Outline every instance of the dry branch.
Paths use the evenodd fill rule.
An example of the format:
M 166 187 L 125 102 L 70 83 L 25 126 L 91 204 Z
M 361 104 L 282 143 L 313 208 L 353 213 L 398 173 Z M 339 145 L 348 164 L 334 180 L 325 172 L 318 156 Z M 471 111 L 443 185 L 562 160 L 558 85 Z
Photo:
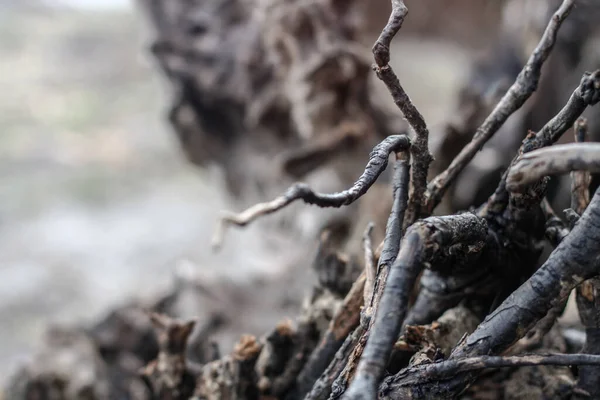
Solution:
M 381 302 L 377 311 L 371 333 L 358 368 L 357 374 L 346 395 L 348 399 L 375 398 L 378 385 L 382 377 L 394 344 L 398 336 L 408 308 L 408 301 L 417 277 L 425 264 L 437 268 L 444 268 L 448 263 L 465 264 L 470 263 L 480 254 L 481 244 L 487 236 L 487 224 L 484 220 L 470 213 L 445 217 L 432 217 L 412 225 L 403 239 L 401 248 L 397 258 L 390 270 Z M 437 261 L 443 261 L 440 266 Z
M 365 256 L 365 282 L 363 290 L 364 304 L 368 304 L 373 296 L 375 284 L 375 280 L 377 275 L 377 269 L 373 252 L 372 241 L 371 236 L 374 225 L 370 223 L 365 231 L 363 238 L 363 248 Z
M 226 230 L 229 225 L 245 226 L 257 218 L 273 213 L 284 208 L 296 200 L 301 200 L 308 204 L 312 204 L 322 207 L 339 207 L 353 203 L 366 192 L 386 168 L 388 163 L 388 158 L 391 153 L 409 149 L 410 141 L 406 135 L 395 135 L 386 138 L 374 148 L 370 155 L 368 164 L 366 165 L 365 170 L 351 188 L 339 193 L 329 194 L 316 193 L 306 184 L 298 183 L 292 186 L 281 196 L 269 202 L 257 204 L 238 214 L 226 213 L 221 219 L 215 231 L 213 238 L 213 246 L 218 248 L 222 243 Z
M 576 290 L 576 301 L 581 321 L 585 328 L 586 340 L 581 353 L 594 354 L 600 354 L 600 280 L 596 277 L 583 282 Z M 571 207 L 579 216 L 583 214 L 589 203 L 589 190 L 591 169 L 584 168 L 584 170 L 571 172 L 571 183 Z M 579 371 L 579 377 L 577 387 L 578 391 L 574 398 L 593 398 L 600 397 L 600 371 L 599 367 L 582 366 Z M 586 118 L 579 118 L 574 125 L 575 141 L 582 144 L 587 140 L 588 127 Z M 588 396 L 581 396 L 585 392 Z
M 507 178 L 507 189 L 510 191 L 517 191 L 525 187 L 530 184 L 539 180 L 545 176 L 569 173 L 573 171 L 586 171 L 595 173 L 600 171 L 600 144 L 588 143 L 584 144 L 570 144 L 560 145 L 544 148 L 527 153 L 520 157 L 518 161 L 511 169 Z
M 411 151 L 412 158 L 411 173 L 411 191 L 405 219 L 404 227 L 409 226 L 421 216 L 421 210 L 424 205 L 425 197 L 425 192 L 427 188 L 427 177 L 429 166 L 433 159 L 428 149 L 429 132 L 423 116 L 414 105 L 400 83 L 398 78 L 389 64 L 390 58 L 390 45 L 392 40 L 401 27 L 408 12 L 407 8 L 402 0 L 392 0 L 392 12 L 387 23 L 373 47 L 373 53 L 376 64 L 374 70 L 379 78 L 387 87 L 394 101 L 411 127 L 414 133 Z
M 520 153 L 527 153 L 553 144 L 572 126 L 585 110 L 588 106 L 595 105 L 600 99 L 600 69 L 592 73 L 584 73 L 579 84 L 570 97 L 566 105 L 537 133 L 530 132 L 521 146 Z M 490 198 L 486 206 L 487 211 L 496 213 L 504 209 L 509 199 L 507 184 L 507 179 L 511 169 L 510 167 L 503 175 L 499 184 L 494 193 Z M 519 157 L 515 157 L 511 163 L 511 167 L 518 163 Z
M 450 360 L 433 363 L 426 366 L 422 369 L 422 376 L 416 377 L 415 382 L 427 382 L 454 376 L 463 372 L 469 372 L 492 368 L 500 368 L 545 365 L 567 366 L 578 365 L 600 365 L 600 356 L 589 355 L 585 354 L 566 354 L 544 355 L 536 354 L 534 355 L 504 356 L 482 356 L 459 359 L 460 360 Z
M 351 351 L 347 356 L 347 362 L 339 365 L 340 369 L 336 368 L 333 372 L 327 371 L 318 381 L 327 381 L 333 376 L 331 387 L 321 389 L 313 395 L 322 396 L 334 391 L 342 394 L 353 377 L 367 341 L 374 321 L 373 317 L 378 309 L 383 296 L 391 266 L 395 261 L 399 251 L 404 217 L 407 206 L 409 186 L 410 153 L 406 151 L 401 153 L 396 153 L 396 159 L 393 182 L 393 193 L 394 199 L 391 212 L 387 222 L 385 236 L 377 268 L 377 273 L 370 300 L 365 302 L 365 307 L 363 311 L 361 326 L 353 335 L 353 345 Z
M 575 0 L 564 0 L 549 22 L 545 31 L 540 41 L 514 83 L 475 133 L 472 140 L 461 151 L 454 159 L 448 168 L 436 177 L 428 186 L 427 211 L 432 212 L 450 186 L 466 166 L 482 148 L 486 142 L 490 139 L 514 112 L 519 109 L 536 90 L 540 79 L 542 66 L 550 54 L 554 46 L 560 26 L 566 18 L 575 4 Z
M 590 199 L 589 187 L 591 178 L 589 171 L 582 170 L 584 171 L 575 171 L 571 173 L 571 207 L 577 214 L 581 215 L 589 203 Z M 581 117 L 575 122 L 574 129 L 574 138 L 576 143 L 585 143 L 588 139 L 588 127 L 587 120 Z
M 576 286 L 585 280 L 600 274 L 600 191 L 597 191 L 591 203 L 573 230 L 552 253 L 544 265 L 533 274 L 531 278 L 508 297 L 499 307 L 486 317 L 476 330 L 457 346 L 449 360 L 458 360 L 476 356 L 500 354 L 519 339 L 554 306 L 563 301 Z M 423 398 L 423 394 L 445 398 L 451 398 L 459 394 L 476 379 L 477 373 L 463 373 L 433 382 L 423 383 L 419 379 L 422 370 L 428 368 L 416 366 L 402 371 L 395 376 L 388 379 L 382 387 L 382 395 L 394 391 L 399 398 Z
M 555 247 L 569 234 L 569 230 L 564 224 L 561 219 L 557 216 L 546 198 L 542 202 L 541 207 L 546 219 L 546 231 L 545 233 L 551 244 Z

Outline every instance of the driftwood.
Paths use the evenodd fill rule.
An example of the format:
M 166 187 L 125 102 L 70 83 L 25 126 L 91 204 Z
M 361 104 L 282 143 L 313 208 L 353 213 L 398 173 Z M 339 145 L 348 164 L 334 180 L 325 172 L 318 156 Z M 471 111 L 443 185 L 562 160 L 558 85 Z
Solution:
M 141 3 L 157 33 L 151 49 L 175 93 L 169 118 L 190 159 L 201 166 L 216 162 L 224 171 L 231 192 L 243 198 L 257 186 L 260 198 L 275 197 L 238 213 L 227 212 L 217 226 L 214 244 L 221 244 L 230 225 L 241 227 L 267 216 L 280 213 L 299 199 L 307 206 L 340 208 L 359 203 L 381 183 L 387 197 L 374 204 L 384 206 L 387 222 L 379 240 L 374 240 L 377 227 L 385 224 L 326 222 L 313 263 L 317 277 L 298 317 L 265 329 L 264 336 L 243 335 L 231 351 L 222 352 L 210 339 L 227 318 L 215 311 L 206 319 L 188 320 L 176 316 L 181 286 L 152 304 L 121 309 L 86 331 L 56 332 L 47 349 L 13 379 L 9 398 L 174 399 L 343 399 L 516 398 L 519 385 L 526 385 L 541 396 L 557 398 L 598 398 L 600 390 L 600 189 L 593 190 L 590 174 L 600 173 L 600 148 L 585 141 L 593 128 L 581 115 L 600 101 L 600 70 L 583 73 L 565 105 L 541 123 L 514 133 L 522 143 L 496 167 L 501 171 L 485 199 L 467 211 L 432 216 L 485 145 L 519 112 L 534 113 L 527 102 L 540 102 L 539 92 L 549 81 L 543 78 L 554 59 L 568 57 L 571 64 L 582 57 L 582 38 L 593 30 L 574 0 L 558 2 L 529 58 L 511 75 L 515 82 L 484 96 L 475 89 L 462 92 L 473 108 L 463 109 L 444 129 L 448 153 L 435 163 L 430 152 L 430 128 L 389 64 L 392 41 L 410 15 L 402 0 L 391 0 L 391 16 L 372 47 L 375 74 L 387 89 L 400 113 L 395 116 L 379 104 L 367 81 L 372 68 L 359 43 L 359 1 L 318 0 L 181 2 L 145 0 Z M 574 290 L 586 344 L 571 350 L 557 320 Z M 341 179 L 348 189 L 333 193 L 320 193 L 309 183 L 290 183 L 331 165 L 348 175 Z M 564 219 L 552 209 L 549 199 L 550 175 L 569 173 L 572 179 L 571 202 Z M 573 126 L 576 144 L 553 145 Z M 213 297 L 206 285 L 187 285 L 187 290 Z M 255 154 L 270 158 L 268 168 L 261 170 Z M 60 364 L 66 351 L 79 355 L 72 363 Z M 583 10 L 595 11 L 594 4 L 585 3 Z

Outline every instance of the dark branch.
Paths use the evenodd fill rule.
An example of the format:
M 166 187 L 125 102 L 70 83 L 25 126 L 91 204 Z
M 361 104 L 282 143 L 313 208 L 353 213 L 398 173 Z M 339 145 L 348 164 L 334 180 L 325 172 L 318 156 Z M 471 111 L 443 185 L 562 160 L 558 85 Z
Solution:
M 546 219 L 546 229 L 545 234 L 551 244 L 555 247 L 569 234 L 569 230 L 564 224 L 562 220 L 558 217 L 554 211 L 546 198 L 545 197 L 541 204 L 541 207 Z
M 378 385 L 382 377 L 394 344 L 398 337 L 407 311 L 409 298 L 416 280 L 424 265 L 435 264 L 433 262 L 452 252 L 459 253 L 455 246 L 464 245 L 468 247 L 480 242 L 487 236 L 487 222 L 471 213 L 459 215 L 444 217 L 432 217 L 412 225 L 407 232 L 397 258 L 390 271 L 382 299 L 376 314 L 374 323 L 354 380 L 347 393 L 347 399 L 362 399 L 375 398 Z
M 567 103 L 559 113 L 553 118 L 537 133 L 530 133 L 526 138 L 521 146 L 520 153 L 527 153 L 553 144 L 572 126 L 585 110 L 587 106 L 596 104 L 600 99 L 600 69 L 592 73 L 585 73 L 582 78 L 579 85 L 575 90 Z M 515 157 L 511 163 L 511 167 L 504 174 L 495 192 L 488 201 L 486 208 L 489 210 L 495 211 L 503 209 L 508 200 L 507 179 L 512 168 L 521 158 Z
M 364 172 L 350 189 L 338 193 L 328 194 L 316 193 L 307 184 L 297 183 L 292 186 L 281 196 L 269 202 L 257 204 L 238 214 L 227 213 L 220 220 L 212 240 L 213 247 L 218 248 L 222 243 L 227 227 L 231 225 L 244 226 L 261 216 L 270 214 L 284 208 L 296 200 L 302 200 L 308 204 L 312 204 L 322 207 L 339 207 L 351 204 L 366 193 L 380 175 L 387 168 L 389 154 L 410 148 L 410 141 L 406 135 L 394 135 L 386 138 L 374 148 Z
M 396 153 L 397 159 L 395 165 L 393 184 L 394 199 L 391 212 L 387 222 L 385 236 L 378 264 L 375 282 L 370 301 L 366 302 L 362 315 L 361 330 L 360 335 L 354 339 L 354 346 L 343 369 L 338 373 L 332 386 L 338 392 L 343 392 L 346 388 L 348 383 L 354 375 L 358 361 L 362 355 L 365 344 L 370 334 L 370 329 L 374 321 L 372 317 L 378 308 L 386 286 L 385 284 L 388 278 L 390 267 L 395 261 L 399 251 L 402 232 L 402 228 L 408 197 L 410 152 Z M 319 382 L 327 378 L 322 376 Z
M 371 298 L 373 297 L 375 281 L 377 274 L 377 269 L 374 256 L 371 236 L 374 225 L 370 222 L 363 236 L 363 244 L 365 259 L 365 282 L 363 290 L 364 304 L 369 304 Z
M 378 305 L 382 295 L 388 275 L 390 267 L 395 261 L 399 251 L 402 234 L 402 228 L 407 206 L 410 163 L 410 156 L 408 152 L 396 153 L 397 160 L 395 164 L 393 183 L 393 199 L 392 209 L 386 225 L 385 235 L 383 245 L 377 267 L 377 274 L 371 296 L 370 301 L 365 303 L 365 309 L 364 313 L 367 318 L 371 318 L 375 311 Z
M 559 145 L 540 149 L 527 153 L 520 157 L 518 161 L 510 170 L 508 175 L 506 184 L 509 191 L 516 192 L 539 180 L 545 176 L 569 173 L 572 171 L 586 171 L 595 173 L 600 171 L 600 144 L 592 143 L 575 143 L 571 144 Z M 588 187 L 583 184 L 583 191 Z M 582 195 L 578 191 L 577 196 Z
M 313 351 L 298 377 L 298 386 L 297 391 L 302 396 L 308 392 L 333 359 L 336 353 L 343 344 L 347 337 L 358 327 L 360 320 L 360 310 L 363 303 L 363 298 L 365 286 L 365 274 L 363 273 L 356 281 L 345 298 L 340 309 L 331 321 L 321 341 L 315 350 Z
M 563 354 L 541 355 L 535 354 L 533 355 L 505 356 L 482 356 L 459 359 L 442 361 L 414 368 L 411 372 L 412 376 L 408 376 L 409 369 L 402 373 L 402 377 L 407 377 L 402 383 L 420 384 L 450 377 L 455 376 L 460 373 L 478 371 L 485 369 L 547 365 L 560 366 L 585 365 L 592 365 L 596 366 L 600 365 L 600 356 L 596 355 L 578 354 Z M 381 390 L 386 394 L 395 389 L 396 385 L 394 380 L 389 380 Z
M 579 222 L 570 233 L 551 254 L 545 263 L 522 285 L 515 291 L 483 321 L 473 333 L 460 342 L 449 358 L 455 361 L 476 356 L 501 354 L 524 335 L 553 308 L 565 300 L 576 286 L 585 280 L 597 275 L 600 270 L 600 190 L 598 190 Z M 426 377 L 420 377 L 421 370 L 427 366 L 405 368 L 396 375 L 386 380 L 380 394 L 386 395 L 393 389 L 395 398 L 423 398 L 425 394 L 431 397 L 454 398 L 473 382 L 477 376 L 476 371 L 463 372 L 432 382 Z
M 402 0 L 392 0 L 392 10 L 389 20 L 372 48 L 376 64 L 374 69 L 379 79 L 384 82 L 391 94 L 394 101 L 413 130 L 414 134 L 411 152 L 412 156 L 411 175 L 411 192 L 404 227 L 409 226 L 420 217 L 425 198 L 425 193 L 427 186 L 427 176 L 430 164 L 433 159 L 429 151 L 428 145 L 429 133 L 426 123 L 422 115 L 414 105 L 400 83 L 398 78 L 389 64 L 390 58 L 390 43 L 403 24 L 408 11 Z
M 482 148 L 487 141 L 492 137 L 512 114 L 521 107 L 537 88 L 541 73 L 542 66 L 553 49 L 559 28 L 570 12 L 575 2 L 574 0 L 564 0 L 549 22 L 540 41 L 527 62 L 513 84 L 494 109 L 475 133 L 470 143 L 466 145 L 446 170 L 437 176 L 428 186 L 427 211 L 432 212 L 450 186 L 456 179 L 461 172 Z
M 589 187 L 591 179 L 589 171 L 575 171 L 571 173 L 571 208 L 580 215 L 582 214 L 589 203 L 590 199 Z M 587 120 L 581 117 L 575 122 L 574 129 L 575 142 L 580 143 L 587 142 L 588 130 Z

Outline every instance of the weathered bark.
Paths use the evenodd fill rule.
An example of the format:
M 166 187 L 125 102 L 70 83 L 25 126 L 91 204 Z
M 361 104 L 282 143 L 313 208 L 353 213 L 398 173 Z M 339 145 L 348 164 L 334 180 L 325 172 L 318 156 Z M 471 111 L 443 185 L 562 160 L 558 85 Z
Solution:
M 574 229 L 559 245 L 540 269 L 534 273 L 530 279 L 514 292 L 493 312 L 453 351 L 450 360 L 458 360 L 475 356 L 500 354 L 519 339 L 555 305 L 565 299 L 576 286 L 585 280 L 596 276 L 600 271 L 600 191 L 596 191 L 594 198 Z M 439 398 L 451 398 L 461 392 L 476 379 L 477 373 L 461 373 L 442 379 L 430 381 L 425 376 L 421 382 L 419 376 L 425 367 L 418 366 L 403 371 L 386 380 L 379 394 L 384 396 L 392 393 L 399 398 L 425 398 L 424 395 Z

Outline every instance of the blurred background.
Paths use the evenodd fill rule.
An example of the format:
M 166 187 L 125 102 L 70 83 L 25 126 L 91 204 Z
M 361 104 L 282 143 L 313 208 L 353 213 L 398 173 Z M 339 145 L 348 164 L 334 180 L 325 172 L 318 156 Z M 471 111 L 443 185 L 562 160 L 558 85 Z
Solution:
M 219 210 L 230 207 L 217 178 L 209 171 L 194 167 L 185 160 L 165 118 L 165 101 L 160 79 L 147 53 L 142 18 L 129 0 L 106 0 L 52 1 L 2 0 L 0 6 L 0 225 L 0 387 L 10 372 L 34 351 L 49 324 L 90 323 L 109 309 L 134 298 L 154 295 L 172 283 L 173 270 L 182 259 L 202 266 L 204 273 L 229 275 L 243 279 L 244 274 L 229 272 L 237 265 L 248 271 L 268 272 L 270 259 L 259 256 L 263 242 L 250 233 L 242 236 L 244 244 L 237 252 L 229 251 L 239 236 L 235 233 L 222 253 L 215 255 L 209 249 L 210 236 Z
M 109 310 L 134 299 L 152 298 L 166 291 L 181 274 L 200 274 L 204 281 L 228 280 L 237 283 L 285 275 L 287 266 L 312 258 L 316 241 L 313 226 L 301 238 L 266 234 L 259 223 L 243 230 L 232 230 L 221 253 L 210 252 L 210 238 L 220 209 L 240 209 L 240 202 L 230 198 L 221 172 L 214 168 L 198 168 L 187 160 L 167 120 L 168 88 L 147 49 L 151 39 L 146 34 L 146 21 L 132 0 L 0 0 L 0 387 L 13 370 L 34 352 L 50 324 L 86 324 L 97 320 Z M 443 13 L 433 14 L 427 4 L 416 6 L 406 24 L 406 33 L 395 40 L 392 63 L 406 89 L 429 122 L 433 135 L 440 131 L 457 106 L 457 96 L 474 57 L 494 37 L 499 21 L 499 1 L 452 0 L 445 11 L 461 13 L 462 20 Z M 305 269 L 281 286 L 277 307 L 265 300 L 258 308 L 269 311 L 263 320 L 257 321 L 242 312 L 229 333 L 228 345 L 243 332 L 258 334 L 284 316 L 294 317 L 311 276 Z M 375 33 L 387 18 L 389 4 L 369 8 L 367 28 Z M 378 86 L 391 111 L 396 112 L 387 93 Z M 532 45 L 528 40 L 522 53 L 527 55 Z M 548 10 L 534 13 L 542 15 L 544 27 Z M 477 10 L 468 8 L 470 3 L 483 5 Z M 362 39 L 372 44 L 373 34 Z M 569 92 L 559 95 L 561 104 Z

